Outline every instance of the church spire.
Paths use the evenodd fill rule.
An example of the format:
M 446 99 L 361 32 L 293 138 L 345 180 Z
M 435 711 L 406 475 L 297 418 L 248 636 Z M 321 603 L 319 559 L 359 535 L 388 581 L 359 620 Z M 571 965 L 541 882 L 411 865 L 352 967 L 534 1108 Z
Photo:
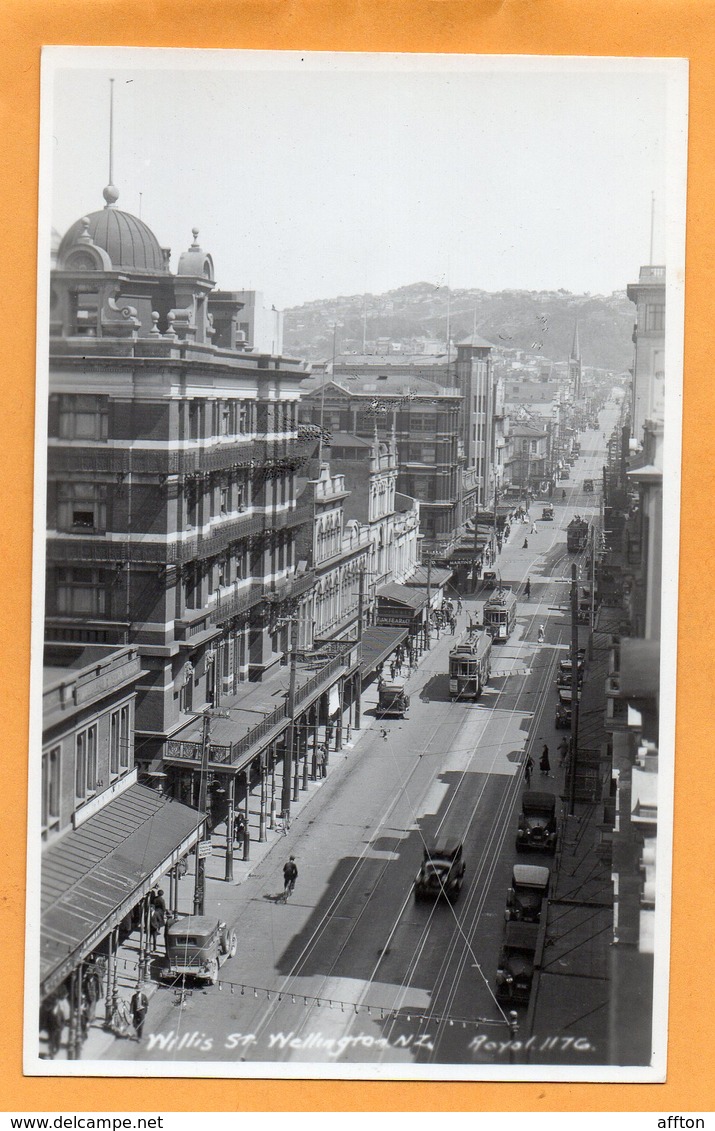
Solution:
M 573 341 L 571 350 L 570 359 L 580 362 L 581 360 L 581 355 L 579 337 L 578 318 L 575 323 Z

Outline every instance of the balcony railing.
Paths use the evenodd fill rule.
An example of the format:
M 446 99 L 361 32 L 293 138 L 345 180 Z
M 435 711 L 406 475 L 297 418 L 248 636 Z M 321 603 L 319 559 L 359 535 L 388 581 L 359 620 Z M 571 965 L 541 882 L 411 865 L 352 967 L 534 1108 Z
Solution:
M 269 736 L 276 737 L 289 722 L 288 703 L 284 701 L 230 746 L 209 744 L 209 764 L 218 767 L 230 766 L 238 769 L 260 752 L 261 746 Z M 334 656 L 304 683 L 297 688 L 295 699 L 296 710 L 321 691 L 327 688 L 338 671 L 360 661 L 359 648 L 355 642 L 346 642 L 344 650 Z M 167 744 L 165 757 L 168 761 L 177 760 L 199 765 L 201 761 L 202 747 L 201 742 L 170 739 Z

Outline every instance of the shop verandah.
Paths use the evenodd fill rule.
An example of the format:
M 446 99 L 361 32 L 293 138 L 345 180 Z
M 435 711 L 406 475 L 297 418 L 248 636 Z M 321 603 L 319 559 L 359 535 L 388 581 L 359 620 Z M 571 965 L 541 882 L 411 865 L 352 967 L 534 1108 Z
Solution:
M 209 830 L 226 823 L 226 879 L 232 879 L 234 830 L 240 830 L 238 849 L 245 861 L 249 858 L 251 841 L 263 842 L 280 817 L 289 817 L 291 803 L 310 782 L 325 774 L 331 751 L 340 751 L 351 728 L 359 725 L 361 686 L 360 641 L 334 641 L 313 652 L 296 653 L 292 661 L 259 684 L 245 685 L 239 694 L 225 697 L 209 711 L 208 725 L 203 712 L 192 717 L 166 744 L 163 763 L 168 793 L 186 804 L 199 806 L 202 761 L 207 770 L 206 796 Z

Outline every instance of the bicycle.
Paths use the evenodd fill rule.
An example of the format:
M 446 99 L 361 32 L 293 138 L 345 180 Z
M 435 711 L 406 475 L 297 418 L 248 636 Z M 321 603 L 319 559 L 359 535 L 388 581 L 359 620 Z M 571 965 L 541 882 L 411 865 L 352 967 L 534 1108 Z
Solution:
M 286 903 L 288 899 L 293 892 L 295 887 L 295 879 L 290 879 L 286 881 L 283 893 L 282 902 Z

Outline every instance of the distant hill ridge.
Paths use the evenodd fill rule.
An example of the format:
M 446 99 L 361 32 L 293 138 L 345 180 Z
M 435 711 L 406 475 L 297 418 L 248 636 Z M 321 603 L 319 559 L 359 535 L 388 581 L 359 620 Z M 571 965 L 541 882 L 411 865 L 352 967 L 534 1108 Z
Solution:
M 518 349 L 559 362 L 569 357 L 577 318 L 583 365 L 622 371 L 632 365 L 632 333 L 636 309 L 622 290 L 608 295 L 574 294 L 563 290 L 545 291 L 505 290 L 493 293 L 477 289 L 448 289 L 420 281 L 377 295 L 357 295 L 315 300 L 284 311 L 284 351 L 316 361 L 333 357 L 333 326 L 338 323 L 334 341 L 338 354 L 362 353 L 364 340 L 370 353 L 380 338 L 410 344 L 426 338 L 446 341 L 448 313 L 452 340 L 457 342 L 475 331 L 501 349 Z

